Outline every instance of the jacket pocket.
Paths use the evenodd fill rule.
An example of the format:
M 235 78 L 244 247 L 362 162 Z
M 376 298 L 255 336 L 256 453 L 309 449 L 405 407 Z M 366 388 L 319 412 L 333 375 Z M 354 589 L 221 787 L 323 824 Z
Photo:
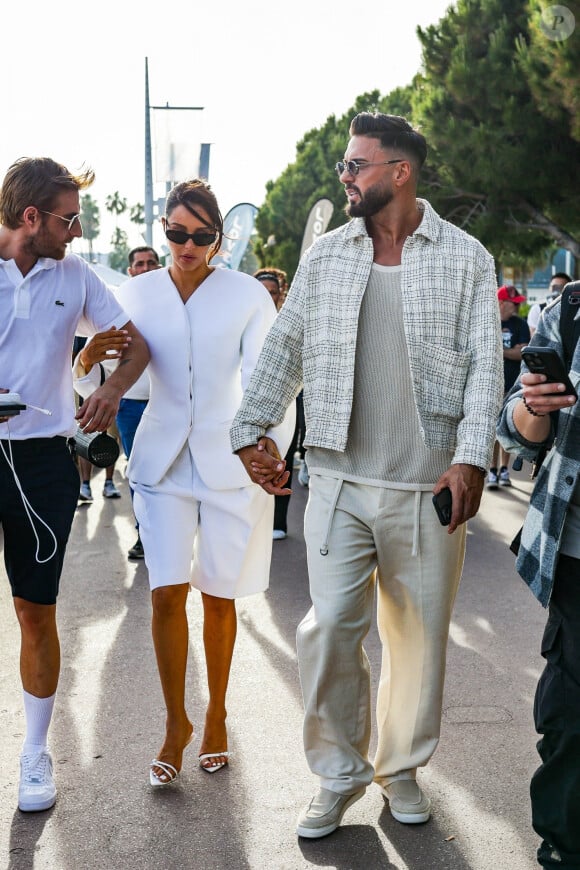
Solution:
M 439 345 L 426 343 L 422 346 L 421 355 L 422 395 L 422 402 L 425 412 L 432 415 L 457 420 L 463 415 L 464 389 L 471 357 L 471 353 L 454 351 Z

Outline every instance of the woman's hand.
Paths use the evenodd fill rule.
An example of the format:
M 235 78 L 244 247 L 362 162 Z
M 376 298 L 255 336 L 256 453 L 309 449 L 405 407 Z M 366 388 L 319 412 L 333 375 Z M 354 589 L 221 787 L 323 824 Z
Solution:
M 262 437 L 257 444 L 241 448 L 237 453 L 252 481 L 262 487 L 268 494 L 277 495 L 291 495 L 291 489 L 284 487 L 289 477 L 289 472 L 285 470 L 286 464 L 281 458 L 275 442 L 267 437 Z

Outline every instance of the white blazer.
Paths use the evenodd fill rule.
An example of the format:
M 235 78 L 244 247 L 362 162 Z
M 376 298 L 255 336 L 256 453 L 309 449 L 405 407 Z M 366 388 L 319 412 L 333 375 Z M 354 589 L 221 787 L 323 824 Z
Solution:
M 117 297 L 128 316 L 145 338 L 152 357 L 147 369 L 150 381 L 150 399 L 137 430 L 128 466 L 130 483 L 154 486 L 161 480 L 188 440 L 198 472 L 208 487 L 220 490 L 253 485 L 238 457 L 231 452 L 229 431 L 267 334 L 276 316 L 276 311 L 268 292 L 259 281 L 243 273 L 217 268 L 205 279 L 185 305 L 166 268 L 152 271 L 130 279 L 119 288 Z M 295 426 L 294 402 L 280 424 L 267 433 L 275 441 L 282 457 L 287 452 Z

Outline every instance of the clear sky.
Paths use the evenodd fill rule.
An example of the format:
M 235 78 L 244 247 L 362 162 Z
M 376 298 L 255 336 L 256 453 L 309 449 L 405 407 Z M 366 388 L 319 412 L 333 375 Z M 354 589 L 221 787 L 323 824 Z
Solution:
M 192 125 L 191 175 L 196 171 L 199 141 L 211 142 L 210 179 L 223 213 L 240 200 L 262 204 L 267 180 L 275 179 L 294 158 L 296 144 L 308 130 L 322 125 L 331 113 L 341 117 L 361 94 L 378 88 L 382 95 L 410 82 L 420 66 L 420 48 L 415 29 L 438 21 L 450 4 L 448 0 L 367 0 L 361 3 L 339 0 L 244 0 L 152 2 L 148 0 L 100 0 L 95 4 L 37 0 L 25 3 L 5 0 L 2 13 L 2 128 L 0 134 L 0 177 L 18 156 L 50 156 L 74 169 L 85 163 L 93 167 L 98 177 L 91 191 L 101 207 L 104 236 L 110 236 L 111 226 L 104 210 L 105 197 L 117 189 L 132 203 L 144 200 L 144 57 L 149 56 L 151 104 L 203 106 L 204 111 L 187 113 Z M 132 245 L 141 243 L 137 229 L 121 221 Z M 152 125 L 167 113 L 153 112 Z M 165 188 L 156 185 L 155 192 L 159 196 Z

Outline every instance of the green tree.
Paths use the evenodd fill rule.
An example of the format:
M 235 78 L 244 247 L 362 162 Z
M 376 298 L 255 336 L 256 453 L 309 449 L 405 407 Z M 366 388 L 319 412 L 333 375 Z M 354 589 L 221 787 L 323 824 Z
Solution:
M 415 123 L 420 123 L 430 145 L 430 165 L 424 179 L 430 198 L 443 215 L 465 227 L 490 248 L 499 260 L 514 254 L 531 261 L 545 248 L 553 242 L 580 257 L 580 215 L 577 205 L 580 188 L 580 144 L 570 136 L 568 119 L 547 117 L 539 112 L 521 60 L 523 49 L 530 42 L 530 22 L 527 0 L 458 0 L 457 8 L 451 8 L 438 24 L 417 31 L 423 48 L 423 72 L 417 75 L 413 84 L 412 113 Z
M 111 238 L 111 250 L 108 259 L 108 264 L 111 268 L 121 272 L 125 272 L 127 267 L 128 257 L 129 252 L 128 237 L 126 232 L 117 227 L 114 232 Z
M 115 191 L 114 193 L 107 196 L 105 202 L 106 208 L 116 219 L 118 222 L 118 217 L 127 210 L 127 199 L 121 196 L 120 191 Z
M 145 216 L 144 205 L 141 203 L 137 203 L 129 208 L 129 220 L 133 223 L 140 227 L 144 225 L 145 221 Z
M 558 24 L 557 20 L 550 22 L 548 9 L 536 0 L 530 0 L 528 6 L 529 20 L 529 40 L 522 39 L 518 43 L 519 58 L 538 108 L 546 117 L 569 125 L 570 133 L 575 140 L 580 141 L 580 86 L 578 74 L 578 28 L 580 24 L 580 0 L 566 0 L 565 9 L 575 17 L 576 30 L 569 32 L 569 27 L 563 30 L 561 39 L 552 39 L 551 27 Z
M 334 229 L 346 221 L 344 210 L 346 203 L 343 186 L 339 183 L 334 166 L 343 157 L 347 142 L 349 125 L 354 115 L 363 110 L 375 110 L 400 114 L 411 106 L 407 89 L 398 89 L 387 97 L 381 97 L 378 90 L 358 97 L 354 106 L 339 118 L 331 115 L 321 128 L 309 131 L 297 145 L 295 161 L 287 167 L 277 180 L 268 182 L 266 198 L 256 218 L 256 228 L 260 237 L 254 245 L 254 251 L 260 264 L 275 266 L 285 271 L 291 281 L 297 265 L 305 227 L 310 209 L 319 198 L 326 197 L 334 203 L 334 212 L 328 229 Z M 272 235 L 276 240 L 275 246 L 269 249 L 267 241 Z
M 81 209 L 81 221 L 83 232 L 83 236 L 86 240 L 88 244 L 89 261 L 93 262 L 93 241 L 98 237 L 100 229 L 100 210 L 96 202 L 90 194 L 86 194 L 81 197 L 80 203 Z

